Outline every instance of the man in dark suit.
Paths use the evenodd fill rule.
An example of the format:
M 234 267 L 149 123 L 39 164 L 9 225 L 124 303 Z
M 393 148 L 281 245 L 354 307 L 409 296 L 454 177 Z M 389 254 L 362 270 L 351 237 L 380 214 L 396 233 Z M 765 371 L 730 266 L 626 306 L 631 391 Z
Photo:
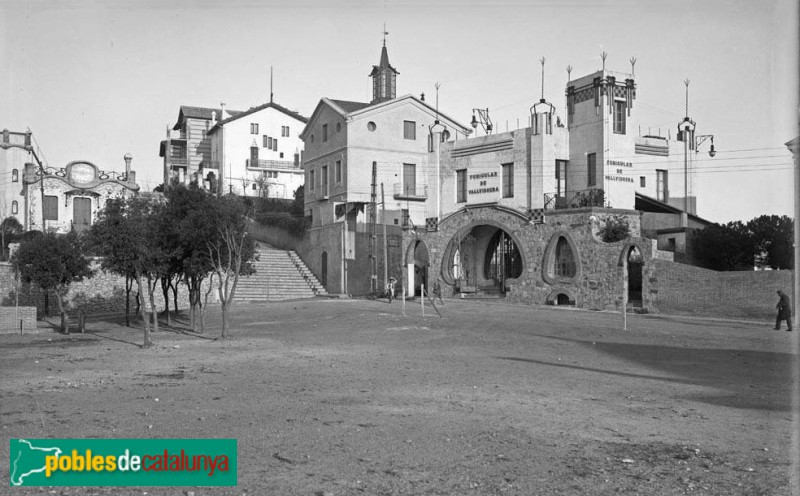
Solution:
M 791 307 L 789 298 L 782 290 L 778 290 L 779 300 L 776 306 L 778 313 L 776 321 L 775 330 L 780 330 L 782 320 L 786 320 L 787 324 L 787 331 L 791 333 L 792 329 Z

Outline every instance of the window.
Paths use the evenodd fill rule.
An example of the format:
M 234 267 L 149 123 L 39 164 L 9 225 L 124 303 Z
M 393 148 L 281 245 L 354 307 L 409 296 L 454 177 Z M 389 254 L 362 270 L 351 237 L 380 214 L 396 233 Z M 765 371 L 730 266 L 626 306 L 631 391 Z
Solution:
M 309 186 L 311 191 L 315 191 L 315 169 L 314 171 L 313 169 L 309 171 Z
M 290 134 L 289 127 L 290 126 L 282 126 L 281 129 L 281 136 L 284 137 L 289 137 L 289 132 Z
M 16 169 L 12 169 L 12 182 L 18 182 L 19 180 L 19 173 L 18 169 L 14 168 Z
M 668 174 L 668 170 L 656 170 L 657 177 L 656 198 L 658 201 L 667 202 L 669 201 Z
M 415 121 L 404 121 L 404 139 L 412 140 L 416 140 L 416 125 Z
M 11 214 L 14 215 L 18 214 L 18 202 L 15 200 L 13 200 L 11 206 Z
M 514 196 L 514 166 L 513 162 L 508 164 L 502 164 L 502 194 L 503 198 L 510 198 Z
M 403 190 L 405 195 L 416 195 L 416 164 L 403 163 Z
M 567 183 L 567 167 L 568 161 L 562 160 L 556 160 L 556 168 L 555 172 L 556 184 L 556 196 L 560 197 L 564 197 L 566 195 Z
M 257 123 L 251 123 L 250 126 L 250 132 L 255 135 L 259 134 L 259 124 Z
M 274 151 L 277 151 L 278 149 L 278 139 L 276 138 L 275 137 L 272 141 L 272 145 L 271 149 Z
M 640 176 L 640 187 L 644 188 L 645 186 L 646 188 L 646 177 L 644 176 Z
M 367 127 L 370 132 L 374 132 L 376 129 L 376 123 L 372 121 L 370 121 L 369 123 L 368 121 Z
M 570 277 L 574 277 L 576 272 L 576 267 L 573 252 L 568 242 L 564 237 L 560 237 L 556 245 L 555 252 L 555 257 L 554 274 L 557 276 Z
M 342 182 L 342 165 L 341 160 L 337 160 L 335 163 L 335 179 L 337 184 Z
M 614 120 L 613 125 L 613 129 L 614 133 L 619 134 L 626 134 L 626 102 L 623 100 L 615 100 L 613 110 L 614 108 L 613 116 Z
M 327 165 L 322 167 L 321 172 L 322 189 L 322 193 L 323 195 L 327 195 L 329 194 L 328 187 L 328 167 Z
M 45 196 L 43 204 L 44 210 L 44 220 L 58 220 L 58 196 Z
M 467 192 L 467 177 L 466 170 L 457 170 L 456 173 L 456 202 L 461 203 L 466 202 Z
M 263 142 L 262 146 L 265 148 L 269 148 L 269 138 L 267 135 L 263 135 Z
M 410 218 L 409 209 L 401 209 L 402 223 L 402 227 L 410 227 Z
M 252 185 L 252 190 L 256 190 L 257 189 L 257 185 L 258 184 L 254 183 Z
M 327 141 L 328 137 L 328 126 L 327 124 L 323 124 L 322 129 L 322 141 L 325 142 Z
M 596 186 L 596 153 L 591 153 L 587 155 L 587 186 Z

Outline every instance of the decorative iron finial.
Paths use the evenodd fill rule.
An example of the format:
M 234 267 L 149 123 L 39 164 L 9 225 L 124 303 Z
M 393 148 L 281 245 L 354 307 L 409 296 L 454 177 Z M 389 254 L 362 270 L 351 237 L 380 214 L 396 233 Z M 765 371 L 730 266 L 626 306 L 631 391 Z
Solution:
M 635 75 L 635 64 L 637 60 L 636 57 L 632 57 L 630 58 L 631 68 L 631 73 L 632 79 Z
M 541 66 L 541 99 L 544 100 L 544 73 L 545 57 L 541 57 L 540 60 Z
M 603 51 L 604 52 L 601 52 L 600 56 L 602 60 L 602 68 L 604 72 L 605 70 L 605 63 L 607 56 L 607 52 Z
M 568 82 L 572 81 L 571 80 L 571 74 L 573 67 L 570 65 L 569 64 L 566 68 L 568 76 Z
M 435 83 L 436 95 L 436 119 L 438 122 L 438 114 L 439 96 L 439 89 L 441 85 L 438 81 Z
M 386 37 L 389 33 L 390 32 L 386 31 L 386 25 L 384 22 L 383 29 L 383 45 L 385 48 L 386 44 Z
M 689 87 L 690 81 L 688 78 L 684 80 L 684 83 L 686 87 L 685 106 L 685 116 L 688 117 L 689 113 L 688 114 L 689 93 Z

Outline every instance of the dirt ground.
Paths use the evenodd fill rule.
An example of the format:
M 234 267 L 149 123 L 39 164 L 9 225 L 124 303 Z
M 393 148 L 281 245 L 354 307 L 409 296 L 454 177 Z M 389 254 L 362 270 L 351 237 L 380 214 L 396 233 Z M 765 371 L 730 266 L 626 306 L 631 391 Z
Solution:
M 442 308 L 443 317 L 420 315 L 419 303 L 409 304 L 404 318 L 399 302 L 359 300 L 308 300 L 279 303 L 238 305 L 233 313 L 233 340 L 218 341 L 218 312 L 211 315 L 208 334 L 197 337 L 178 325 L 154 335 L 156 347 L 141 350 L 141 330 L 124 327 L 111 320 L 91 321 L 87 335 L 36 334 L 0 336 L 0 421 L 3 433 L 0 467 L 8 467 L 8 438 L 169 438 L 218 437 L 238 439 L 238 486 L 225 488 L 9 488 L 10 494 L 239 495 L 510 495 L 601 494 L 790 495 L 799 487 L 790 443 L 793 426 L 792 377 L 798 376 L 798 355 L 791 353 L 794 333 L 770 331 L 769 322 L 762 325 L 632 315 L 624 332 L 618 314 L 450 300 Z M 8 471 L 0 482 L 8 488 Z

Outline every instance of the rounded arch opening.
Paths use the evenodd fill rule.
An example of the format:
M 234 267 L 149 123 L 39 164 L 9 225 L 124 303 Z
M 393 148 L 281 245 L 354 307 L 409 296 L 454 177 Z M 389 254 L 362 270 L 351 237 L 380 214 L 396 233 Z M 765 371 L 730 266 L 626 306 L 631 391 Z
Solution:
M 524 273 L 524 256 L 521 246 L 514 237 L 504 226 L 486 222 L 476 222 L 461 229 L 449 242 L 442 260 L 441 276 L 445 283 L 455 286 L 456 290 L 462 292 L 506 292 L 506 281 L 518 278 Z

